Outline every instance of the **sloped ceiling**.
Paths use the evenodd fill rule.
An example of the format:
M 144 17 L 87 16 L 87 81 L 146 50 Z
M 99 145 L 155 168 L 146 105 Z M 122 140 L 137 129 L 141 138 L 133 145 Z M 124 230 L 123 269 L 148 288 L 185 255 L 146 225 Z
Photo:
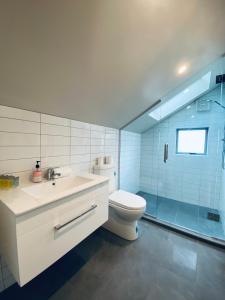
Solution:
M 170 90 L 168 94 L 161 98 L 161 101 L 152 108 L 143 113 L 123 128 L 124 130 L 138 133 L 142 133 L 146 131 L 151 127 L 157 124 L 157 123 L 165 118 L 170 117 L 170 115 L 175 113 L 194 101 L 203 95 L 208 93 L 212 90 L 219 86 L 216 83 L 216 76 L 220 74 L 225 74 L 225 57 L 221 57 L 201 70 L 200 72 L 191 77 L 184 83 L 180 85 L 176 88 L 172 90 Z M 151 117 L 150 117 L 149 113 L 163 106 L 163 104 L 175 97 L 179 94 L 183 93 L 186 89 L 186 91 L 183 95 L 184 103 L 182 107 L 174 105 L 173 110 L 167 115 L 162 115 L 160 120 L 157 120 Z M 197 95 L 190 99 L 188 103 L 186 102 L 188 98 L 188 93 L 190 93 L 191 85 L 196 84 L 201 78 L 201 77 L 207 75 L 205 74 L 210 74 L 210 81 L 206 91 L 202 92 L 202 93 L 198 90 Z M 200 83 L 200 89 L 202 87 Z
M 0 0 L 0 104 L 63 116 L 83 121 L 119 128 L 123 126 L 157 100 L 225 52 L 225 0 L 219 0 L 67 0 L 19 0 Z M 176 76 L 176 67 L 187 61 L 190 65 L 189 73 L 182 77 Z

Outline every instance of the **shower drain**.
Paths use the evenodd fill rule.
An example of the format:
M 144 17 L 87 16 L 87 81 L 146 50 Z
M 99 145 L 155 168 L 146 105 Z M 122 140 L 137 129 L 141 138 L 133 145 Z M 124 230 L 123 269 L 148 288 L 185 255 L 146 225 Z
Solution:
M 209 212 L 208 213 L 207 217 L 210 221 L 211 220 L 218 222 L 220 221 L 220 215 L 215 213 Z

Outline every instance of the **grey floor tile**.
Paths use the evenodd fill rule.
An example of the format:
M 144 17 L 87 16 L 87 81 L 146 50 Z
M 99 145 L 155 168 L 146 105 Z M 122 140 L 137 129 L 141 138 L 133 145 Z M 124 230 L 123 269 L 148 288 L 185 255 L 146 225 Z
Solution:
M 225 250 L 205 244 L 142 220 L 139 223 L 140 231 L 139 240 L 128 242 L 103 229 L 98 230 L 71 251 L 49 269 L 22 288 L 14 285 L 0 294 L 0 299 L 5 300 L 18 299 L 31 300 L 99 300 L 103 299 L 114 300 L 192 300 L 224 299 L 225 291 Z

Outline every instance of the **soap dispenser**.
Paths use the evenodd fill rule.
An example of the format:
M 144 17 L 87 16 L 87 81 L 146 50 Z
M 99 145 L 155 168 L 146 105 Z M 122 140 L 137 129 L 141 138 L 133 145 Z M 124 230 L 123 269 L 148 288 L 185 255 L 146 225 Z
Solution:
M 32 176 L 32 180 L 34 183 L 38 183 L 42 181 L 42 172 L 40 166 L 40 161 L 36 161 L 35 171 L 34 169 Z

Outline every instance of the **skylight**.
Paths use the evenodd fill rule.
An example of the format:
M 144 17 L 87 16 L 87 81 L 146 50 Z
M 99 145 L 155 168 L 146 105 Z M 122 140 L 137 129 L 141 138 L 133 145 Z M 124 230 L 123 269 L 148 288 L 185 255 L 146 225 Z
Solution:
M 149 113 L 149 116 L 158 121 L 159 120 L 164 118 L 190 102 L 197 97 L 209 89 L 210 85 L 211 71 L 210 71 L 203 76 L 192 84 L 179 93 L 175 96 L 170 99 L 159 107 L 155 109 Z

